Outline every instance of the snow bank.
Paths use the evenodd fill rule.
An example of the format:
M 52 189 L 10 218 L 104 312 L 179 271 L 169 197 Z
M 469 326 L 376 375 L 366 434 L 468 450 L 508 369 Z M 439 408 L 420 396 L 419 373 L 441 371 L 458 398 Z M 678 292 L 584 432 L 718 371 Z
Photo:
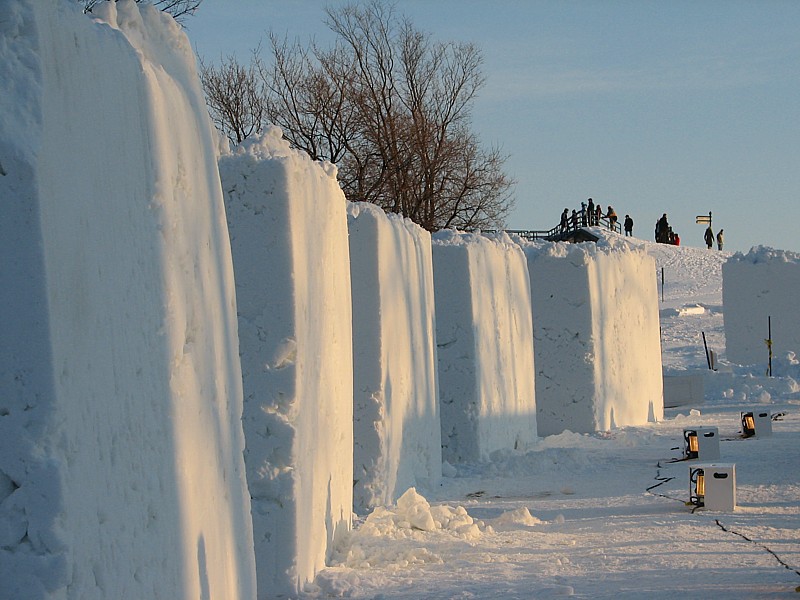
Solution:
M 138 8 L 131 0 L 98 5 L 97 12 L 108 24 L 93 23 L 73 3 L 0 0 L 0 227 L 0 328 L 0 596 L 5 600 L 51 598 L 247 598 L 255 595 L 252 529 L 243 462 L 242 395 L 231 257 L 208 117 L 188 41 L 172 20 L 151 7 Z
M 797 317 L 796 299 L 800 293 L 800 254 L 760 246 L 752 249 L 745 255 L 737 252 L 723 264 L 723 288 L 724 320 L 727 359 L 731 362 L 741 364 L 768 363 L 768 348 L 765 341 L 769 336 L 769 323 L 771 318 L 773 356 L 784 357 L 790 352 L 800 353 L 800 321 Z
M 244 394 L 245 461 L 253 506 L 253 521 L 259 597 L 296 594 L 326 564 L 334 537 L 350 527 L 352 510 L 353 460 L 353 383 L 350 274 L 345 202 L 332 165 L 312 162 L 305 154 L 291 149 L 278 128 L 272 128 L 261 137 L 238 146 L 235 155 L 220 157 L 220 173 L 225 194 L 235 271 Z
M 434 564 L 443 562 L 440 556 L 422 546 L 423 540 L 434 539 L 445 540 L 454 538 L 463 542 L 474 542 L 482 537 L 487 528 L 486 523 L 472 518 L 464 507 L 444 505 L 431 506 L 428 501 L 412 487 L 402 495 L 394 506 L 378 507 L 367 517 L 361 527 L 340 539 L 332 564 L 356 569 L 392 566 L 398 568 L 407 568 L 411 565 Z M 393 541 L 387 545 L 387 540 Z
M 663 404 L 658 302 L 654 260 L 643 251 L 629 249 L 623 245 L 544 243 L 523 245 L 529 266 L 534 325 L 538 432 L 540 436 L 558 434 L 566 429 L 582 433 L 607 430 L 613 427 L 642 424 L 662 417 Z
M 354 505 L 358 511 L 393 502 L 410 487 L 432 490 L 441 480 L 441 439 L 436 364 L 432 261 L 430 234 L 410 221 L 384 212 L 373 204 L 349 204 L 348 222 L 353 293 L 354 415 Z
M 492 452 L 503 449 L 522 449 L 536 440 L 536 403 L 533 377 L 534 371 L 533 342 L 528 271 L 522 250 L 505 235 L 492 239 L 478 235 L 445 231 L 433 235 L 433 253 L 443 458 L 452 463 L 487 459 Z

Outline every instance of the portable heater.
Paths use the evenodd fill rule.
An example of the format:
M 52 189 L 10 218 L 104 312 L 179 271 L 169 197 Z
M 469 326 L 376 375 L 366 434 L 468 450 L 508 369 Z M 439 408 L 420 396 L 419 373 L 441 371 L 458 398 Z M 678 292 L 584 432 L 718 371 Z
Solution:
M 720 458 L 719 433 L 717 427 L 698 427 L 683 430 L 684 444 L 684 459 L 716 460 Z
M 689 468 L 689 503 L 697 507 L 703 507 L 708 510 L 729 512 L 736 509 L 736 499 L 735 464 L 708 463 L 695 465 Z
M 753 411 L 749 412 L 741 412 L 742 433 L 744 437 L 768 437 L 772 435 L 772 420 L 769 411 Z

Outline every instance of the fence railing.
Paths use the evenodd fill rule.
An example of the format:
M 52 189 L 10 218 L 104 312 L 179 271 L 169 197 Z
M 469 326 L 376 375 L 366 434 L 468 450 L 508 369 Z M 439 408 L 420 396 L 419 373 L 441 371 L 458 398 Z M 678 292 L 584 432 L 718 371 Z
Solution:
M 584 217 L 583 211 L 576 213 L 577 217 L 573 223 L 571 215 L 567 222 L 566 226 L 559 225 L 548 230 L 504 230 L 506 233 L 516 235 L 524 239 L 532 241 L 536 240 L 559 241 L 574 238 L 577 231 L 592 226 L 600 227 L 622 234 L 622 226 L 617 220 L 612 227 L 610 220 L 603 214 L 595 225 L 595 219 L 590 220 Z

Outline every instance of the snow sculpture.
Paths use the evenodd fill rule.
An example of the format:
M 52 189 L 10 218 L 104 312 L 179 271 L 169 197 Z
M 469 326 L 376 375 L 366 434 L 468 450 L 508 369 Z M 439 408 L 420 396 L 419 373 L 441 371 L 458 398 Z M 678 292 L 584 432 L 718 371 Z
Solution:
M 353 291 L 354 381 L 354 505 L 361 512 L 376 506 L 393 503 L 410 487 L 433 489 L 441 478 L 441 440 L 436 363 L 433 281 L 430 234 L 410 221 L 394 215 L 387 215 L 374 204 L 349 204 L 348 213 L 351 271 Z
M 797 318 L 796 299 L 800 286 L 800 254 L 760 246 L 751 249 L 747 254 L 737 253 L 730 257 L 722 266 L 724 318 L 727 360 L 739 364 L 763 363 L 765 372 L 769 361 L 769 349 L 765 341 L 769 338 L 770 322 L 772 333 L 772 353 L 775 358 L 785 358 L 788 353 L 800 354 L 800 322 Z
M 492 239 L 480 235 L 444 231 L 433 235 L 433 253 L 443 458 L 452 463 L 487 459 L 492 452 L 499 450 L 523 449 L 537 439 L 533 346 L 529 279 L 522 250 L 505 235 Z
M 0 596 L 3 600 L 142 598 L 253 598 L 256 592 L 251 523 L 243 460 L 242 397 L 232 265 L 212 133 L 189 42 L 173 20 L 150 6 L 139 7 L 131 0 L 97 5 L 95 15 L 106 23 L 93 22 L 75 3 L 28 0 L 0 0 L 0 255 L 0 539 Z
M 291 149 L 278 128 L 271 128 L 260 138 L 240 144 L 233 155 L 220 157 L 220 173 L 225 194 L 235 271 L 243 381 L 247 477 L 253 503 L 253 521 L 259 598 L 296 595 L 324 567 L 331 554 L 333 538 L 351 526 L 353 473 L 353 392 L 351 298 L 346 206 L 333 165 L 311 161 L 306 154 Z
M 642 424 L 663 417 L 663 388 L 660 351 L 658 302 L 654 260 L 643 251 L 630 249 L 622 245 L 546 243 L 523 244 L 529 265 L 535 341 L 537 416 L 539 436 L 558 434 L 565 430 L 581 433 L 604 431 L 614 427 Z

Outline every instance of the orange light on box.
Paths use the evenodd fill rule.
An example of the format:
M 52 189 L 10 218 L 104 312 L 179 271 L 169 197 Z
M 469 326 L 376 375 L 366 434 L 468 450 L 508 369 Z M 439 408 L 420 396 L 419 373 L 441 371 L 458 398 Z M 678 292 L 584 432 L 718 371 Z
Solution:
M 748 412 L 746 413 L 741 413 L 742 433 L 744 437 L 749 437 L 754 436 L 756 432 L 755 427 L 755 423 L 754 416 L 752 412 Z
M 731 463 L 707 463 L 691 467 L 689 471 L 689 486 L 690 498 L 688 504 L 694 505 L 696 508 L 701 507 L 709 511 L 719 511 L 730 512 L 736 510 L 736 496 L 735 465 Z
M 689 503 L 699 507 L 704 506 L 705 494 L 705 476 L 703 468 L 691 468 L 689 477 L 690 483 L 689 493 L 690 491 Z
M 699 447 L 697 431 L 693 430 L 687 430 L 684 432 L 685 446 L 685 456 L 690 459 L 699 457 Z

